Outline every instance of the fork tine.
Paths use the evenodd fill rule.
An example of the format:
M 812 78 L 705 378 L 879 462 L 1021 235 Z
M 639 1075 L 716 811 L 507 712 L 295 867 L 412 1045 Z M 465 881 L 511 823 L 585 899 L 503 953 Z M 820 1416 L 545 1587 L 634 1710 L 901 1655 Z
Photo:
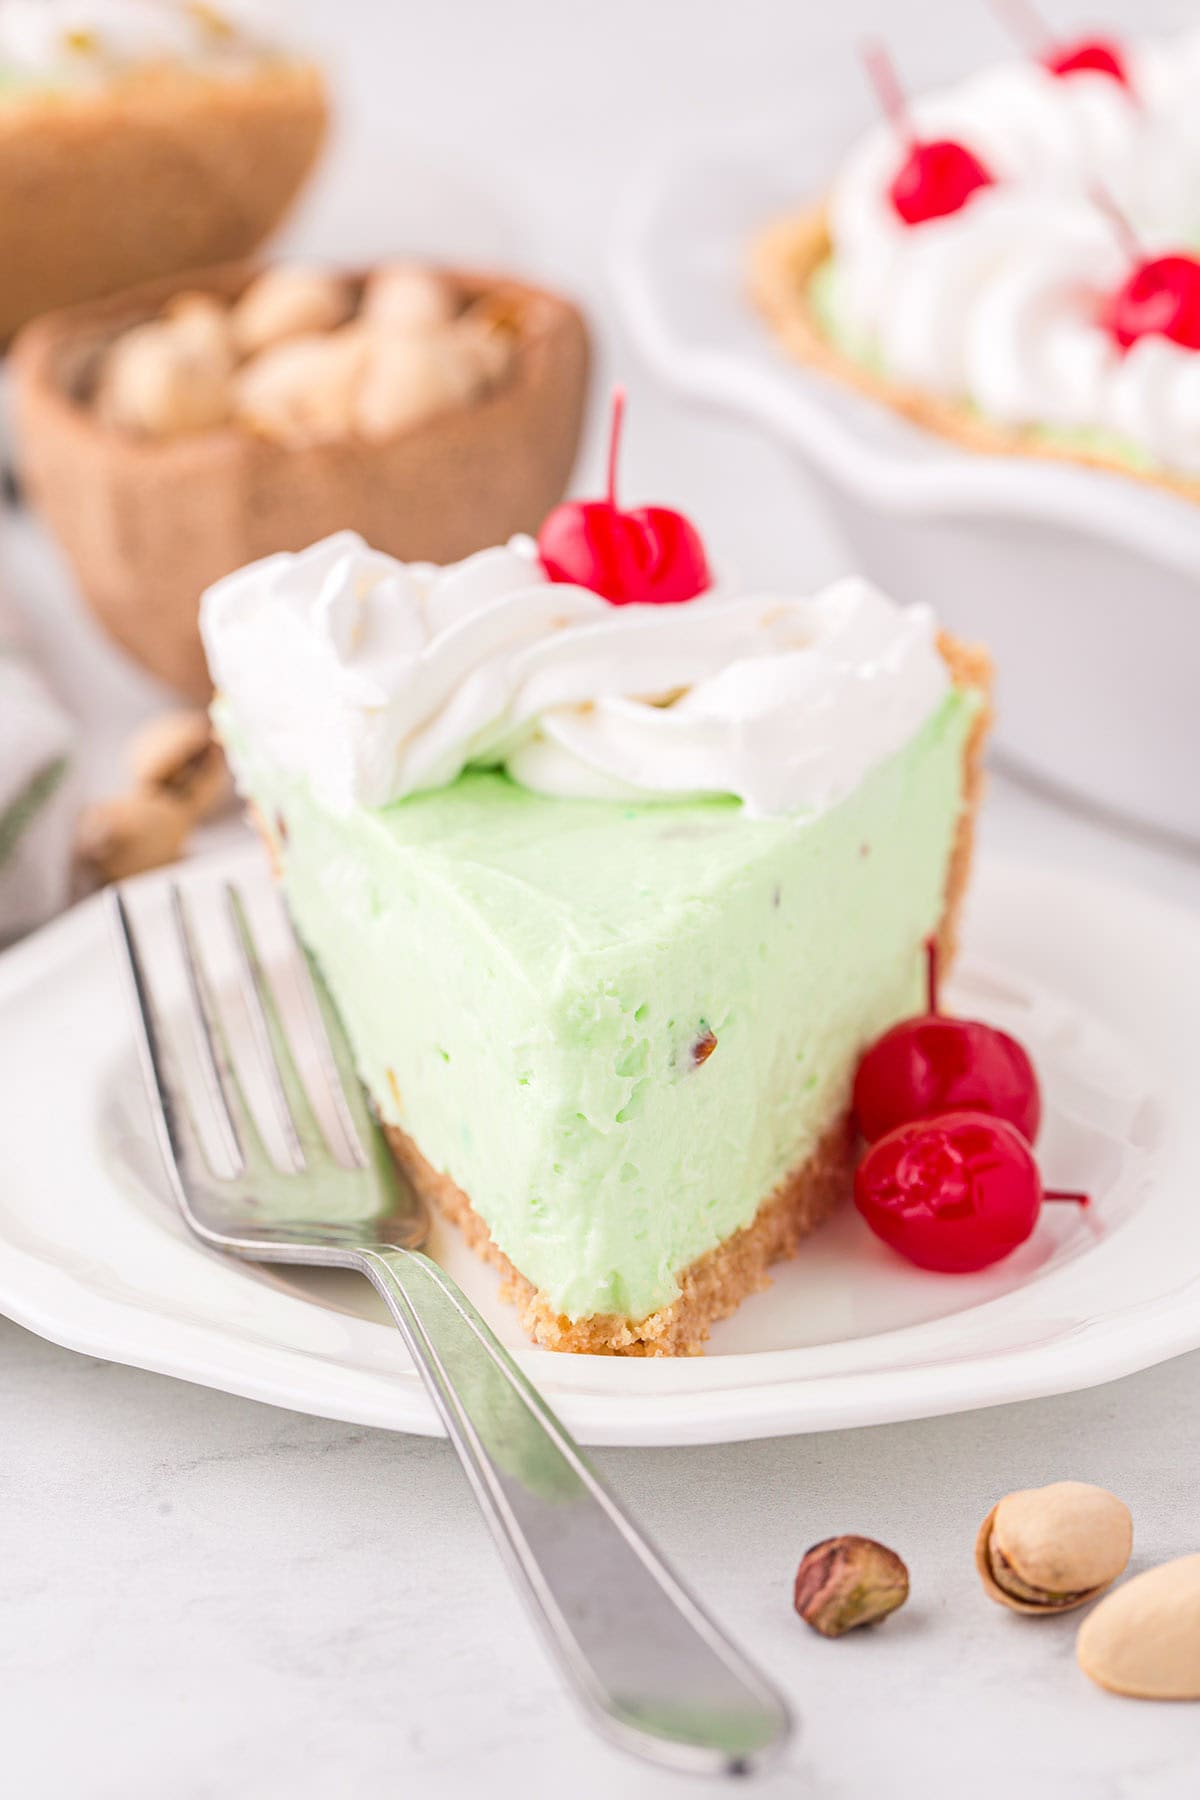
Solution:
M 369 1167 L 368 1149 L 378 1130 L 367 1105 L 363 1085 L 339 1015 L 319 970 L 285 910 L 283 915 L 295 952 L 295 972 L 329 1092 L 350 1154 L 358 1167 Z
M 267 1079 L 268 1094 L 295 1173 L 306 1169 L 305 1141 L 316 1148 L 321 1142 L 320 1128 L 294 1061 L 271 986 L 263 968 L 241 896 L 231 884 L 225 884 L 225 902 L 238 958 L 241 990 L 258 1058 Z
M 241 1087 L 230 1053 L 222 1021 L 198 952 L 187 909 L 178 883 L 172 883 L 170 891 L 172 912 L 191 999 L 200 1024 L 201 1075 L 226 1148 L 236 1152 L 232 1162 L 235 1173 L 243 1173 L 251 1164 L 266 1165 L 270 1160 Z
M 137 933 L 120 888 L 113 889 L 113 913 L 129 979 L 138 1027 L 139 1051 L 148 1078 L 146 1086 L 154 1104 L 155 1122 L 169 1165 L 173 1162 L 184 1181 L 199 1181 L 206 1170 L 214 1174 L 202 1148 L 166 1038 L 161 1029 L 147 977 Z

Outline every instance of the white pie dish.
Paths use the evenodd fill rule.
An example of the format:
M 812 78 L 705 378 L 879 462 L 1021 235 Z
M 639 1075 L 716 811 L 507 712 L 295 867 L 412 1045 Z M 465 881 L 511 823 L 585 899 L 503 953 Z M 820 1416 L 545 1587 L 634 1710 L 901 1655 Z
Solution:
M 796 131 L 774 127 L 675 153 L 642 178 L 623 215 L 614 245 L 613 276 L 626 323 L 653 372 L 683 396 L 736 414 L 764 429 L 797 455 L 846 541 L 852 563 L 901 600 L 926 600 L 955 635 L 987 641 L 1000 673 L 997 744 L 1010 763 L 1097 806 L 1156 829 L 1200 841 L 1200 713 L 1195 700 L 1195 671 L 1200 661 L 1200 505 L 1130 477 L 1020 455 L 992 456 L 969 451 L 787 356 L 746 294 L 747 256 L 755 233 L 818 194 L 829 171 Z
M 819 1233 L 773 1284 L 717 1329 L 704 1358 L 651 1360 L 557 1354 L 527 1346 L 491 1272 L 445 1227 L 432 1244 L 578 1436 L 588 1443 L 661 1444 L 725 1441 L 927 1416 L 1090 1386 L 1200 1345 L 1200 1211 L 1194 1204 L 1194 1170 L 1200 1162 L 1200 1047 L 1193 1027 L 1200 999 L 1200 926 L 1189 914 L 1117 888 L 984 859 L 968 913 L 965 959 L 950 1001 L 1019 1031 L 1040 1065 L 1048 1103 L 1042 1155 L 1048 1181 L 1092 1189 L 1094 1208 L 1048 1207 L 1032 1240 L 1004 1263 L 975 1277 L 936 1277 L 911 1268 L 875 1242 L 851 1208 Z M 305 1412 L 430 1434 L 439 1428 L 398 1336 L 357 1277 L 257 1270 L 212 1253 L 190 1237 L 174 1207 L 153 1142 L 103 896 L 0 958 L 0 1064 L 4 1069 L 5 1180 L 0 1185 L 0 1312 L 65 1345 Z M 225 878 L 241 882 L 257 905 L 272 905 L 262 854 L 253 845 L 190 862 L 177 876 L 200 900 Z M 165 925 L 167 875 L 139 881 L 134 903 Z

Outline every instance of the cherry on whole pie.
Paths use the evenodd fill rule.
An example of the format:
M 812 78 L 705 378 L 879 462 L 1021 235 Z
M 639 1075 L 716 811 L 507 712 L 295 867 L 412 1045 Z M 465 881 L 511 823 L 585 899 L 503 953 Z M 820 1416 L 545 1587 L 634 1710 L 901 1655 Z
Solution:
M 1119 290 L 1107 299 L 1102 309 L 1102 323 L 1124 350 L 1149 335 L 1160 335 L 1189 350 L 1200 350 L 1200 260 L 1184 252 L 1140 259 Z
M 863 49 L 864 61 L 883 108 L 906 149 L 905 158 L 887 190 L 894 209 L 904 223 L 914 226 L 958 212 L 980 188 L 994 185 L 995 178 L 978 157 L 962 143 L 949 139 L 920 140 L 913 129 L 902 90 L 889 55 L 882 45 L 872 44 Z
M 1097 37 L 1054 48 L 1043 56 L 1043 64 L 1052 73 L 1061 77 L 1067 77 L 1077 72 L 1088 71 L 1106 74 L 1125 86 L 1130 85 L 1122 53 L 1112 41 Z
M 1065 79 L 1079 72 L 1102 73 L 1127 87 L 1131 86 L 1122 49 L 1115 40 L 1097 35 L 1066 41 L 1057 41 L 1031 0 L 992 0 L 993 9 L 1017 40 L 1027 46 L 1030 54 L 1051 74 Z

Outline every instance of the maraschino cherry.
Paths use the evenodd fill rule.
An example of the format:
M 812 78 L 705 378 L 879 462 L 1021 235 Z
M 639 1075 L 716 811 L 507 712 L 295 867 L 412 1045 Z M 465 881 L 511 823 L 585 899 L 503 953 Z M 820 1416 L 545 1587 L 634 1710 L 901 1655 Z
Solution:
M 624 511 L 617 507 L 616 472 L 625 398 L 624 388 L 617 386 L 613 393 L 607 498 L 596 501 L 566 502 L 551 510 L 536 539 L 541 562 L 550 580 L 590 588 L 614 604 L 642 603 L 671 604 L 689 601 L 711 587 L 711 575 L 701 538 L 683 514 L 665 507 L 650 506 Z
M 857 1070 L 853 1102 L 859 1129 L 868 1142 L 879 1139 L 898 1126 L 968 1109 L 997 1117 L 1014 1126 L 1031 1145 L 1039 1129 L 1041 1105 L 1038 1081 L 1030 1059 L 1019 1043 L 1006 1032 L 982 1022 L 946 1016 L 939 1011 L 937 946 L 932 939 L 927 945 L 928 972 L 927 1013 L 898 1023 L 865 1052 Z
M 1096 36 L 1063 43 L 1056 42 L 1047 26 L 1029 0 L 992 0 L 993 8 L 1017 38 L 1028 46 L 1031 54 L 1051 74 L 1064 78 L 1083 71 L 1105 74 L 1126 87 L 1131 86 L 1123 54 L 1119 46 L 1110 39 Z
M 864 46 L 863 60 L 881 103 L 907 153 L 888 190 L 894 210 L 907 225 L 914 226 L 958 212 L 978 189 L 994 184 L 994 176 L 965 145 L 950 139 L 921 140 L 916 136 L 891 58 L 881 44 Z
M 1176 252 L 1153 257 L 1147 255 L 1129 221 L 1106 188 L 1098 184 L 1091 191 L 1093 201 L 1107 215 L 1130 263 L 1130 272 L 1121 287 L 1101 301 L 1099 321 L 1123 350 L 1147 336 L 1160 335 L 1189 350 L 1200 350 L 1200 259 L 1186 252 Z
M 1008 1122 L 978 1111 L 956 1111 L 934 1120 L 915 1121 L 898 1127 L 873 1145 L 855 1173 L 855 1204 L 873 1232 L 892 1248 L 922 1268 L 948 1273 L 976 1272 L 1007 1256 L 1033 1233 L 1044 1201 L 1063 1200 L 1087 1206 L 1089 1197 L 1080 1193 L 1044 1192 L 1036 1162 L 1025 1138 Z
M 1175 253 L 1139 261 L 1118 291 L 1106 299 L 1101 310 L 1101 322 L 1124 350 L 1149 335 L 1159 335 L 1189 350 L 1200 350 L 1200 260 L 1186 253 Z
M 1044 66 L 1053 74 L 1063 77 L 1079 72 L 1088 71 L 1106 74 L 1125 86 L 1129 86 L 1129 78 L 1121 52 L 1115 44 L 1102 38 L 1092 38 L 1055 48 L 1043 56 Z

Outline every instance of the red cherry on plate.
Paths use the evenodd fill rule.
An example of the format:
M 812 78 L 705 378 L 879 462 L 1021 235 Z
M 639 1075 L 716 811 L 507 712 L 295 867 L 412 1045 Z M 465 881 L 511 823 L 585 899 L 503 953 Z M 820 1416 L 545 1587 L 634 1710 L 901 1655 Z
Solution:
M 980 1112 L 962 1110 L 931 1121 L 915 1121 L 898 1127 L 871 1147 L 855 1174 L 855 1204 L 873 1232 L 892 1248 L 919 1267 L 948 1274 L 978 1271 L 1006 1257 L 1032 1234 L 1044 1200 L 1070 1200 L 1086 1206 L 1087 1195 L 1043 1191 L 1039 1170 L 1026 1140 L 1007 1122 Z
M 672 604 L 689 601 L 708 589 L 712 580 L 702 541 L 692 524 L 679 512 L 658 505 L 623 511 L 616 504 L 616 470 L 625 395 L 620 385 L 614 389 L 606 500 L 562 503 L 548 514 L 537 537 L 540 560 L 550 580 L 587 587 L 615 604 L 641 603 Z
M 866 1051 L 859 1065 L 854 1084 L 853 1107 L 860 1131 L 869 1142 L 880 1138 L 900 1124 L 970 1109 L 998 1117 L 1015 1127 L 1030 1144 L 1036 1139 L 1041 1113 L 1040 1088 L 1031 1061 L 1021 1045 L 1006 1032 L 982 1022 L 948 1017 L 938 1011 L 936 943 L 928 942 L 928 1013 L 896 1024 Z
M 908 151 L 888 190 L 894 210 L 905 223 L 913 226 L 958 212 L 978 189 L 995 184 L 993 175 L 965 145 L 949 139 L 922 141 L 915 136 L 908 118 L 907 106 L 890 58 L 882 46 L 873 44 L 863 48 L 864 61 L 883 108 Z
M 1121 50 L 1112 41 L 1096 38 L 1053 49 L 1043 57 L 1043 64 L 1054 75 L 1065 78 L 1077 72 L 1088 71 L 1106 74 L 1125 86 L 1131 86 Z
M 1125 350 L 1148 335 L 1160 335 L 1190 350 L 1200 350 L 1200 260 L 1188 254 L 1178 253 L 1140 260 L 1120 289 L 1106 300 L 1101 311 L 1102 324 Z

